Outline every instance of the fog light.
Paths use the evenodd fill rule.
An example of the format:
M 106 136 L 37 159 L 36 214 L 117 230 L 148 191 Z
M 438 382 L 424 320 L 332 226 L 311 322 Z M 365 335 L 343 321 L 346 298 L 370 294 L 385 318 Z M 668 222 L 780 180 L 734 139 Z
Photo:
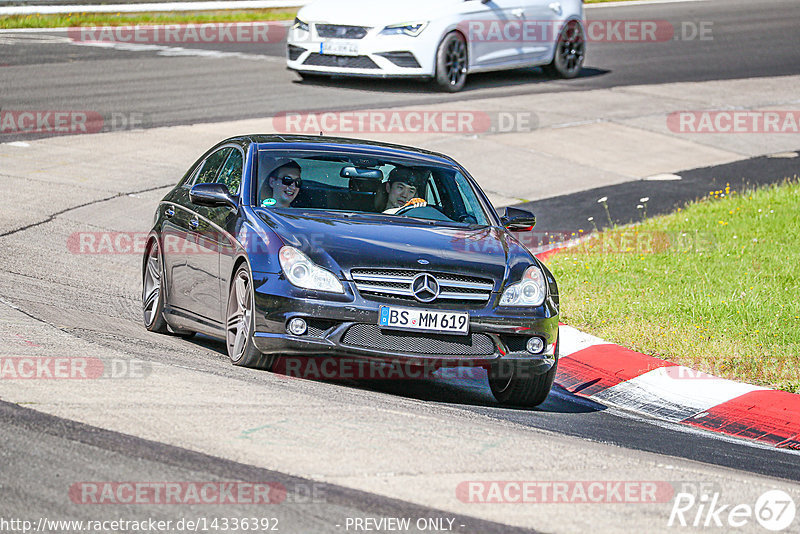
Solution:
M 287 329 L 290 334 L 298 336 L 305 334 L 307 330 L 307 324 L 305 320 L 301 318 L 294 318 L 289 321 Z
M 527 342 L 526 348 L 530 353 L 534 354 L 538 354 L 543 350 L 544 346 L 544 341 L 539 337 L 531 337 Z

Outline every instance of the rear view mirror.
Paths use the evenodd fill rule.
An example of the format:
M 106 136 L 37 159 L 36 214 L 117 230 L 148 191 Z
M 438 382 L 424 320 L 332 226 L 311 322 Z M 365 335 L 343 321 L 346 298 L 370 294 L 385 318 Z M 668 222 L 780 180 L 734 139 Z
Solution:
M 344 166 L 340 172 L 340 177 L 345 178 L 354 178 L 368 180 L 383 180 L 383 172 L 379 169 L 350 166 Z

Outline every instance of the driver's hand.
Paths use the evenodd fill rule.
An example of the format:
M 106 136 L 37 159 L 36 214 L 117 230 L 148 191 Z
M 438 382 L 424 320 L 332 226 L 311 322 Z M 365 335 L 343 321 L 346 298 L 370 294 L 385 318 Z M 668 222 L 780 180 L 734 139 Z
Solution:
M 421 207 L 426 207 L 427 203 L 424 199 L 420 198 L 413 198 L 407 202 L 402 206 L 403 208 L 408 207 L 418 208 Z

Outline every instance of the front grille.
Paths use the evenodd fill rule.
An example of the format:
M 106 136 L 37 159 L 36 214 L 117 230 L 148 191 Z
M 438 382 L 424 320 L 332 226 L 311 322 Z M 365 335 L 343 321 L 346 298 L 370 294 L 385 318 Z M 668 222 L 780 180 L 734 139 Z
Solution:
M 289 44 L 287 48 L 288 60 L 294 61 L 298 59 L 306 49 Z
M 388 52 L 376 54 L 387 59 L 397 66 L 404 68 L 420 68 L 420 65 L 414 55 L 410 52 Z
M 378 325 L 368 324 L 355 324 L 347 330 L 342 339 L 342 344 L 360 348 L 423 355 L 434 355 L 485 356 L 495 354 L 495 345 L 489 336 L 479 333 L 474 333 L 467 335 L 454 335 L 430 334 L 381 330 Z
M 337 25 L 329 24 L 316 24 L 316 30 L 319 37 L 326 38 L 355 39 L 361 39 L 365 37 L 369 28 L 358 26 Z
M 313 53 L 304 61 L 304 65 L 347 68 L 362 69 L 378 69 L 379 67 L 368 56 L 345 56 Z
M 413 278 L 424 271 L 377 269 L 352 269 L 351 275 L 358 291 L 363 295 L 371 295 L 404 300 L 416 301 L 411 288 Z M 429 272 L 439 283 L 440 293 L 435 301 L 478 303 L 484 303 L 488 301 L 494 285 L 490 279 L 444 273 Z

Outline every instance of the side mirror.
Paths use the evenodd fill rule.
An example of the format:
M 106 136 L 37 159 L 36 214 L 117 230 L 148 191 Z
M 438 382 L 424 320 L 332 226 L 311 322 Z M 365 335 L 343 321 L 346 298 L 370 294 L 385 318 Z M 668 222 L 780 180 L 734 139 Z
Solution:
M 501 218 L 501 222 L 509 231 L 527 231 L 532 229 L 536 223 L 536 218 L 534 214 L 528 211 L 516 208 L 507 207 L 504 214 Z
M 210 207 L 222 207 L 226 206 L 236 210 L 238 209 L 238 204 L 236 199 L 229 193 L 228 189 L 224 184 L 218 183 L 203 183 L 194 185 L 189 192 L 190 201 L 194 204 Z

